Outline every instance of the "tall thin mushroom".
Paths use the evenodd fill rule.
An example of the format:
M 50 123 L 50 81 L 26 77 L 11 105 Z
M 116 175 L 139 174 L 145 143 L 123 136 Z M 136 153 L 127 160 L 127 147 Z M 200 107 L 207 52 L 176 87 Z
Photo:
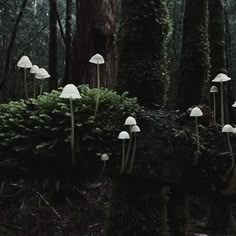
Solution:
M 213 82 L 220 83 L 221 91 L 221 124 L 223 128 L 224 124 L 224 95 L 223 86 L 223 82 L 226 82 L 232 79 L 225 74 L 221 73 L 220 73 L 211 81 Z
M 45 70 L 47 69 L 41 68 L 37 71 L 35 78 L 41 80 L 40 89 L 40 95 L 41 95 L 43 91 L 44 81 L 45 79 L 50 77 L 49 73 Z
M 133 151 L 132 153 L 130 165 L 128 172 L 131 173 L 132 171 L 133 166 L 134 162 L 135 155 L 136 151 L 136 134 L 140 132 L 141 132 L 141 131 L 138 125 L 133 125 L 131 129 L 131 133 L 133 133 L 134 139 Z
M 229 124 L 225 124 L 227 125 L 224 125 L 222 129 L 222 133 L 226 133 L 227 137 L 227 141 L 229 149 L 231 156 L 231 165 L 227 172 L 226 171 L 225 177 L 230 173 L 233 168 L 235 164 L 235 160 L 234 158 L 233 151 L 230 139 L 230 133 L 233 133 L 234 132 L 234 128 Z
M 129 133 L 130 137 L 127 149 L 125 160 L 125 169 L 128 163 L 130 152 L 131 145 L 132 141 L 132 126 L 137 124 L 137 123 L 134 117 L 130 116 L 126 118 L 125 123 L 126 126 L 129 126 Z
M 210 89 L 210 93 L 214 94 L 213 95 L 213 112 L 214 124 L 216 124 L 216 99 L 215 95 L 218 91 L 218 88 L 216 86 L 212 86 Z
M 196 130 L 197 146 L 197 153 L 196 158 L 197 156 L 195 163 L 197 163 L 199 154 L 200 152 L 200 144 L 198 126 L 198 117 L 203 116 L 203 114 L 200 108 L 196 107 L 195 107 L 191 110 L 190 117 L 195 117 L 195 126 Z
M 27 100 L 29 98 L 28 93 L 27 85 L 26 70 L 27 68 L 31 68 L 32 66 L 32 64 L 28 56 L 22 56 L 20 60 L 18 61 L 17 65 L 19 68 L 23 68 L 24 70 L 24 84 L 25 96 Z
M 75 134 L 74 116 L 73 103 L 73 99 L 80 99 L 81 97 L 81 96 L 76 86 L 72 84 L 67 84 L 63 89 L 62 94 L 61 92 L 60 98 L 65 98 L 70 100 L 70 105 L 71 123 L 71 150 L 72 164 L 75 164 L 75 151 L 74 144 Z
M 33 89 L 33 98 L 37 97 L 36 96 L 36 74 L 38 73 L 39 67 L 37 65 L 33 65 L 31 68 L 30 73 L 33 74 L 34 74 L 34 78 Z
M 119 137 L 117 138 L 122 140 L 122 159 L 120 171 L 121 175 L 124 171 L 125 169 L 125 140 L 130 139 L 129 133 L 125 131 L 121 131 L 118 136 Z
M 97 54 L 90 58 L 89 62 L 97 65 L 97 87 L 98 91 L 96 99 L 96 102 L 94 114 L 95 118 L 98 110 L 99 103 L 100 93 L 101 80 L 100 82 L 100 67 L 99 69 L 100 64 L 104 64 L 105 62 L 103 56 L 99 54 Z

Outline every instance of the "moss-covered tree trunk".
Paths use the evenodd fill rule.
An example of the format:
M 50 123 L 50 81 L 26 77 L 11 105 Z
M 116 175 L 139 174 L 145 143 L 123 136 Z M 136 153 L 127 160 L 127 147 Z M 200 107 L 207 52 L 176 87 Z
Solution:
M 167 202 L 166 194 L 166 190 L 156 182 L 149 179 L 147 180 L 138 177 L 122 176 L 113 180 L 112 196 L 113 194 L 106 230 L 106 236 L 126 236 L 135 235 L 156 236 L 154 235 L 163 236 L 169 236 L 169 231 L 167 221 L 167 210 L 166 206 Z
M 115 80 L 117 64 L 116 57 L 116 48 L 114 44 L 114 37 L 116 29 L 117 17 L 119 0 L 101 0 L 97 1 L 91 0 L 81 0 L 79 3 L 79 9 L 77 13 L 77 29 L 74 37 L 73 48 L 72 77 L 72 82 L 75 84 L 88 84 L 94 86 L 96 85 L 96 65 L 89 63 L 89 59 L 94 55 L 98 53 L 102 55 L 105 60 L 105 64 L 100 66 L 101 78 L 101 85 L 107 87 L 113 87 Z
M 145 0 L 136 1 L 134 0 L 121 0 L 121 13 L 118 37 L 118 52 L 119 56 L 118 69 L 118 88 L 121 90 L 128 90 L 132 96 L 138 97 L 140 103 L 147 105 L 152 103 L 163 104 L 165 103 L 166 90 L 168 85 L 167 60 L 167 54 L 166 45 L 170 28 L 169 25 L 169 16 L 166 4 L 166 0 L 149 1 Z
M 178 81 L 178 87 L 177 106 L 181 109 L 185 109 L 193 105 L 198 105 L 202 98 L 202 90 L 204 83 L 208 81 L 209 71 L 209 52 L 208 29 L 208 9 L 207 0 L 191 1 L 193 0 L 186 0 L 185 5 L 185 9 L 183 25 L 183 31 L 182 48 L 180 66 L 180 73 Z

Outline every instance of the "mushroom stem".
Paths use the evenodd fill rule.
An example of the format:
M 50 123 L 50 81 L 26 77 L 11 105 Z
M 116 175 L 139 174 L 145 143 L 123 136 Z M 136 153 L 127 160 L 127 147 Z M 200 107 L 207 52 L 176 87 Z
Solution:
M 122 161 L 121 166 L 120 173 L 123 173 L 124 171 L 125 157 L 125 139 L 123 139 L 122 148 Z
M 70 98 L 70 105 L 71 121 L 71 150 L 72 164 L 76 163 L 75 162 L 75 157 L 74 142 L 74 118 L 73 103 L 72 98 Z
M 226 173 L 226 176 L 230 173 L 233 168 L 235 164 L 235 159 L 234 158 L 233 151 L 230 139 L 230 135 L 231 134 L 227 133 L 227 140 L 229 148 L 231 155 L 231 160 L 232 158 L 231 162 L 231 166 Z
M 26 99 L 30 98 L 28 96 L 27 84 L 26 73 L 26 68 L 24 68 L 24 83 L 25 95 Z
M 197 144 L 197 153 L 199 153 L 200 149 L 200 144 L 199 137 L 198 124 L 198 117 L 196 117 L 196 130 Z
M 129 143 L 128 144 L 126 156 L 125 161 L 124 168 L 126 168 L 128 163 L 130 152 L 131 145 L 132 141 L 132 135 L 131 128 L 132 128 L 130 124 L 130 133 L 129 131 L 130 136 Z
M 100 74 L 99 65 L 97 62 L 97 88 L 98 90 L 96 98 L 96 102 L 94 114 L 94 116 L 95 118 L 98 110 L 99 103 L 100 93 Z
M 221 88 L 221 124 L 223 128 L 224 124 L 224 109 L 223 96 L 224 96 L 223 91 L 223 82 L 220 82 Z
M 33 87 L 34 85 L 33 90 L 33 98 L 37 97 L 36 96 L 36 75 L 34 75 L 34 82 Z
M 41 81 L 40 90 L 40 96 L 42 94 L 44 85 L 44 80 Z
M 129 169 L 129 173 L 133 172 L 132 171 L 134 161 L 136 150 L 136 133 L 134 133 L 134 142 L 132 155 Z
M 213 110 L 214 122 L 214 126 L 216 123 L 216 102 L 215 93 L 213 93 Z
M 104 162 L 103 165 L 100 176 L 100 178 L 102 178 L 106 167 L 106 161 L 102 161 Z

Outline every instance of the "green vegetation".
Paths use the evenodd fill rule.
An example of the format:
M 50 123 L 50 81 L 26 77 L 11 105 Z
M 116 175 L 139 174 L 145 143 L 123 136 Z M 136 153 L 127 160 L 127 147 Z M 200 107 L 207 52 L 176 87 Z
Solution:
M 36 99 L 22 100 L 0 105 L 0 138 L 1 136 L 0 147 L 1 159 L 3 160 L 6 155 L 17 155 L 18 157 L 43 158 L 65 158 L 70 151 L 70 114 L 69 101 L 59 98 L 60 90 L 49 93 L 45 93 Z M 127 93 L 120 95 L 110 89 L 101 88 L 100 93 L 100 106 L 95 122 L 94 113 L 94 109 L 96 101 L 96 95 L 99 89 L 92 89 L 84 85 L 79 87 L 82 98 L 78 100 L 74 101 L 75 119 L 75 123 L 76 153 L 81 152 L 90 156 L 96 156 L 96 154 L 105 152 L 114 157 L 116 149 L 119 149 L 117 137 L 125 119 L 130 114 L 134 114 L 138 107 L 135 98 L 128 98 Z

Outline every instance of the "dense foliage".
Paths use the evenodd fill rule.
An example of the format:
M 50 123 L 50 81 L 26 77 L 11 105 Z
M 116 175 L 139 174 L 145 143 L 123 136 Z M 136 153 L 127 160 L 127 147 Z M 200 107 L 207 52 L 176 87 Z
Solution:
M 53 158 L 57 160 L 66 159 L 70 160 L 70 111 L 68 99 L 59 98 L 60 90 L 53 91 L 49 94 L 45 93 L 36 99 L 22 100 L 0 105 L 0 138 L 1 136 L 0 147 L 1 159 L 5 160 L 7 156 L 15 156 L 17 153 L 17 158 Z M 76 156 L 80 160 L 88 156 L 98 159 L 97 154 L 106 152 L 112 157 L 119 155 L 119 141 L 117 138 L 118 134 L 123 127 L 124 121 L 127 116 L 135 113 L 137 107 L 136 98 L 128 98 L 127 93 L 120 95 L 113 91 L 103 88 L 100 90 L 100 104 L 98 113 L 95 120 L 94 112 L 97 89 L 91 89 L 87 86 L 81 86 L 80 89 L 82 98 L 74 101 L 75 110 Z

